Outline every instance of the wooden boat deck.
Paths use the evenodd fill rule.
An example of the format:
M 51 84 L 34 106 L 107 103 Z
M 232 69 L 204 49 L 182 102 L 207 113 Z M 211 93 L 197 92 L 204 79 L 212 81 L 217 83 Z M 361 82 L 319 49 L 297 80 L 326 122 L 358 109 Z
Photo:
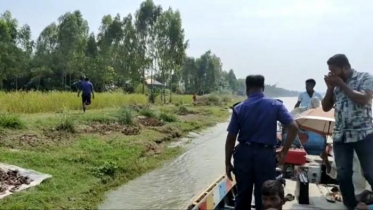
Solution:
M 226 198 L 230 191 L 230 190 L 234 189 L 235 183 L 228 180 L 224 174 L 201 193 L 197 195 L 187 207 L 182 209 L 195 210 L 208 210 L 212 209 L 223 210 L 229 210 L 234 209 L 233 204 L 228 201 L 232 198 Z M 310 209 L 322 209 L 326 210 L 333 209 L 345 209 L 345 208 L 342 202 L 331 203 L 327 201 L 325 196 L 328 192 L 328 189 L 324 185 L 309 184 L 309 195 L 310 205 L 302 205 L 297 203 L 299 202 L 295 199 L 290 202 L 286 202 L 283 208 L 284 210 L 289 209 L 299 209 L 303 210 Z M 296 187 L 296 182 L 291 180 L 286 179 L 285 194 L 290 194 L 294 195 Z M 253 202 L 254 202 L 254 197 L 252 198 Z M 219 207 L 219 203 L 221 204 Z

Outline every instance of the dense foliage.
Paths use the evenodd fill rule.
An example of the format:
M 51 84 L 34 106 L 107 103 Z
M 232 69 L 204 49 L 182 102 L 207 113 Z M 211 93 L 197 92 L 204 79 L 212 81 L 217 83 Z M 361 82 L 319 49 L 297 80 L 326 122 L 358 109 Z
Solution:
M 150 77 L 164 84 L 163 90 L 158 92 L 167 93 L 190 93 L 206 94 L 214 91 L 229 92 L 245 92 L 239 84 L 233 70 L 224 71 L 219 57 L 208 51 L 198 58 L 188 57 L 185 52 L 189 42 L 185 39 L 180 12 L 171 8 L 165 10 L 160 6 L 154 4 L 152 0 L 147 0 L 142 3 L 137 11 L 122 18 L 119 14 L 115 16 L 107 15 L 102 18 L 101 25 L 97 34 L 89 33 L 89 26 L 80 11 L 68 12 L 49 25 L 43 30 L 35 41 L 31 39 L 31 28 L 27 25 L 20 27 L 17 20 L 7 11 L 0 15 L 0 88 L 7 91 L 16 90 L 72 90 L 76 88 L 74 84 L 78 81 L 80 76 L 88 76 L 94 84 L 97 92 L 120 87 L 129 92 L 145 93 L 147 89 L 145 81 Z

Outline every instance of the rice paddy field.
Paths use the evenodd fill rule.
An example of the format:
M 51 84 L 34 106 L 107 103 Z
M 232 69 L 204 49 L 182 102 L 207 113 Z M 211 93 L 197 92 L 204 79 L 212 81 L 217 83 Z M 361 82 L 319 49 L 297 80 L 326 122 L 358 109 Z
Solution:
M 105 193 L 161 165 L 164 161 L 172 159 L 182 152 L 182 147 L 168 147 L 168 145 L 191 132 L 195 132 L 227 120 L 229 116 L 228 107 L 242 98 L 216 94 L 198 97 L 196 103 L 192 104 L 192 95 L 172 95 L 172 103 L 163 104 L 159 96 L 154 104 L 149 104 L 147 96 L 136 94 L 129 95 L 118 92 L 97 93 L 86 113 L 81 112 L 81 98 L 77 98 L 77 93 L 67 92 L 14 92 L 8 93 L 0 92 L 0 162 L 38 171 L 53 176 L 40 185 L 7 197 L 0 201 L 0 209 L 96 209 L 99 203 L 104 199 Z
M 63 110 L 81 110 L 81 98 L 77 97 L 77 93 L 71 92 L 55 92 L 0 92 L 0 112 L 17 113 L 27 114 L 32 113 L 59 112 Z M 106 92 L 102 93 L 96 93 L 91 105 L 90 105 L 89 109 L 98 109 L 122 107 L 128 105 L 144 105 L 148 103 L 148 96 L 141 94 L 125 94 L 121 92 Z M 172 104 L 192 104 L 192 95 L 172 95 Z M 156 103 L 161 103 L 161 98 L 157 96 Z

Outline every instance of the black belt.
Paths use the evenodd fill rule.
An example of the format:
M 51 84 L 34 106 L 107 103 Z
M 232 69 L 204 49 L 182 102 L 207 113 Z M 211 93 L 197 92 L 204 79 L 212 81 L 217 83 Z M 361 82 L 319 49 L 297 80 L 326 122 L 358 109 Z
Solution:
M 251 142 L 246 142 L 242 143 L 239 143 L 245 146 L 254 146 L 264 148 L 272 148 L 272 149 L 276 147 L 274 145 L 270 145 L 261 143 Z

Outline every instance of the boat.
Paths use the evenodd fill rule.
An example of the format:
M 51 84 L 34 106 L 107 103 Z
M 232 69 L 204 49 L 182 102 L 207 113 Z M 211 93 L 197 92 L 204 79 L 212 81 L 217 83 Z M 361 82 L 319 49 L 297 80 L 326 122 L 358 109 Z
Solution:
M 218 179 L 211 183 L 211 184 L 195 197 L 190 202 L 185 209 L 190 210 L 212 210 L 210 209 L 219 210 L 225 210 L 234 209 L 234 199 L 236 192 L 236 184 L 235 180 L 231 181 L 226 175 L 221 175 Z
M 294 146 L 298 148 L 302 147 L 306 152 L 309 155 L 319 155 L 325 150 L 327 142 L 327 137 L 311 131 L 303 130 L 299 130 L 298 134 L 296 138 L 293 143 Z M 284 144 L 287 136 L 287 131 L 279 122 L 278 127 L 280 133 L 281 131 L 280 140 L 282 145 Z M 292 114 L 294 118 L 297 118 L 300 114 L 306 110 L 307 109 L 297 108 L 291 111 L 291 115 Z
M 181 209 L 194 210 L 230 210 L 234 209 L 234 200 L 237 191 L 236 186 L 236 182 L 228 179 L 226 175 L 222 175 L 214 181 L 206 188 L 200 193 L 190 201 L 188 205 Z M 299 204 L 298 200 L 289 201 L 284 204 L 283 209 L 322 209 L 326 210 L 333 209 L 343 209 L 345 208 L 342 202 L 329 203 L 326 199 L 326 194 L 330 192 L 331 186 L 324 185 L 312 183 L 310 183 L 308 191 L 309 193 L 309 204 Z M 294 195 L 296 191 L 297 187 L 297 182 L 287 178 L 285 188 L 285 195 L 290 194 Z M 254 208 L 254 196 L 252 202 L 252 208 Z
M 327 138 L 311 131 L 300 131 L 300 132 L 295 142 L 295 146 L 303 148 L 306 152 L 306 163 L 303 165 L 285 164 L 283 173 L 281 177 L 286 178 L 286 182 L 282 182 L 285 186 L 285 195 L 290 194 L 295 195 L 296 198 L 299 191 L 299 182 L 296 177 L 300 177 L 300 173 L 308 178 L 307 190 L 308 204 L 299 204 L 299 198 L 286 202 L 282 209 L 344 209 L 342 202 L 330 203 L 327 201 L 326 196 L 330 191 L 330 185 L 335 186 L 333 181 L 328 178 L 323 169 L 322 162 L 319 155 L 325 148 Z M 228 179 L 226 175 L 221 175 L 218 179 L 213 182 L 193 199 L 191 201 L 185 209 L 192 210 L 223 210 L 234 209 L 234 202 L 237 190 L 236 187 L 236 182 Z M 278 130 L 278 147 L 281 147 L 285 142 L 281 140 L 286 138 L 287 131 L 279 123 Z M 292 114 L 296 116 L 304 110 L 297 109 L 292 111 Z M 330 162 L 334 161 L 331 157 Z M 255 202 L 253 198 L 251 202 Z M 252 209 L 254 206 L 252 203 Z

